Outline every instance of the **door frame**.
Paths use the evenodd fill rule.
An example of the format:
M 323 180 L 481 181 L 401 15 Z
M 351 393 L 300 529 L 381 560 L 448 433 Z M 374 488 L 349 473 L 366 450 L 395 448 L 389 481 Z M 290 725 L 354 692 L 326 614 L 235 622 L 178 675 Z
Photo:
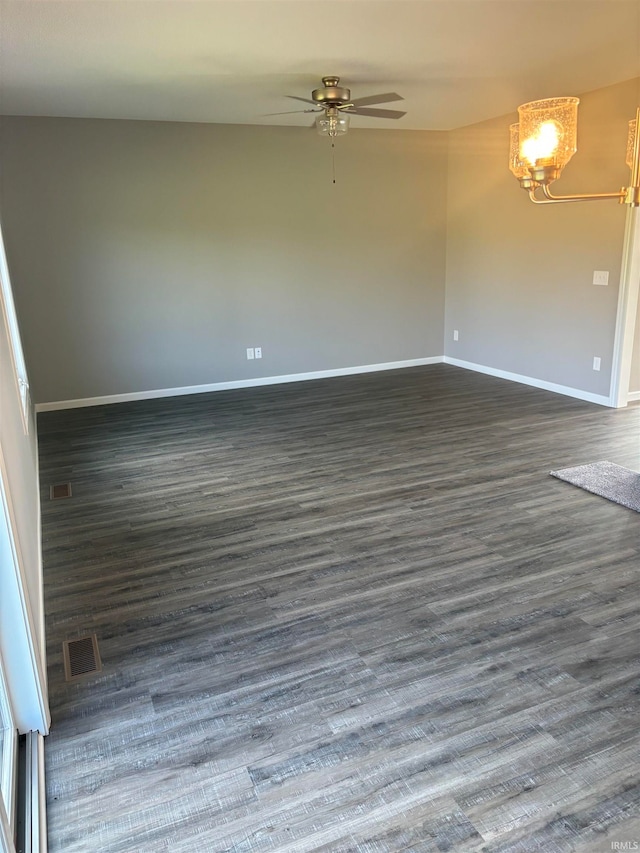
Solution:
M 640 286 L 640 208 L 628 207 L 625 228 L 613 353 L 610 391 L 610 405 L 615 408 L 626 407 L 629 401 L 629 389 Z

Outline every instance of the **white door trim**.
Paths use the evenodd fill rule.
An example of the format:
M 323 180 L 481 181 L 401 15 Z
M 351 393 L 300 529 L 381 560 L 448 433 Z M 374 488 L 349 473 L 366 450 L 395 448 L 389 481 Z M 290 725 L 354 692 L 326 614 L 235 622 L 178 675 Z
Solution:
M 5 808 L 1 798 L 0 799 L 0 853 L 16 853 L 15 845 L 13 839 L 13 835 L 9 823 Z
M 621 272 L 613 353 L 610 393 L 610 405 L 617 408 L 626 406 L 629 400 L 629 388 L 640 282 L 640 208 L 628 207 L 626 218 Z
M 2 568 L 8 573 L 7 601 L 3 603 L 3 622 L 1 635 L 5 672 L 17 725 L 20 732 L 37 731 L 44 735 L 48 734 L 50 719 L 48 703 L 46 674 L 38 640 L 37 626 L 27 594 L 26 567 L 17 532 L 17 526 L 10 493 L 7 487 L 8 478 L 1 444 L 0 446 L 0 525 L 7 530 L 10 555 L 9 565 Z M 11 643 L 5 642 L 11 632 Z

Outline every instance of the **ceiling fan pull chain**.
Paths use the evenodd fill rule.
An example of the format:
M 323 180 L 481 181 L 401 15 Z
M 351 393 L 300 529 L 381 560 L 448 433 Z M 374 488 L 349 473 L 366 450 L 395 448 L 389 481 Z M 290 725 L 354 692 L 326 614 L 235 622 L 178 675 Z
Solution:
M 331 145 L 332 149 L 332 181 L 334 185 L 336 184 L 335 171 L 335 143 L 332 141 Z

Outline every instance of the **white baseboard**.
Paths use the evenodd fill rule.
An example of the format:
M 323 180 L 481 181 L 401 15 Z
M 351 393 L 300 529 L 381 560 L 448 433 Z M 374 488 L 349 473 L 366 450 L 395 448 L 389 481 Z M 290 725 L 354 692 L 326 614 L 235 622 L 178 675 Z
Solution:
M 104 396 L 42 403 L 36 404 L 36 412 L 42 412 L 150 399 L 212 392 L 260 386 L 295 382 L 413 367 L 444 362 L 443 355 L 408 360 L 316 371 L 305 373 L 271 376 L 221 382 L 202 385 L 134 392 Z
M 413 367 L 432 364 L 443 363 L 508 380 L 608 407 L 612 406 L 610 398 L 603 395 L 598 395 L 578 389 L 447 356 L 428 357 L 392 362 L 324 370 L 302 373 L 253 378 L 174 388 L 169 388 L 77 399 L 40 403 L 36 404 L 36 412 L 40 412 L 112 404 L 149 399 L 196 394 L 287 383 Z M 640 400 L 640 391 L 628 393 L 628 402 Z
M 562 385 L 478 364 L 451 357 L 446 355 L 443 360 L 447 364 L 516 382 L 600 405 L 609 407 L 613 405 L 608 396 L 599 395 Z
M 633 392 L 629 392 L 627 396 L 627 401 L 630 402 L 640 401 L 640 391 L 635 391 Z

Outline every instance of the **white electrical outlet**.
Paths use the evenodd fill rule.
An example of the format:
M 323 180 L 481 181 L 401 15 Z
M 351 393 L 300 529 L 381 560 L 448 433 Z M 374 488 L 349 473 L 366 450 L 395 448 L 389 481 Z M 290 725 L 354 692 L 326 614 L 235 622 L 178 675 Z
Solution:
M 454 341 L 458 341 L 459 339 L 459 334 L 458 330 L 453 330 L 453 339 Z
M 593 273 L 593 285 L 607 286 L 609 278 L 609 271 L 595 270 Z
M 253 360 L 254 358 L 254 348 L 251 347 L 246 349 L 246 356 L 248 360 Z
M 261 359 L 262 357 L 262 348 L 260 347 L 255 347 L 254 351 L 255 353 L 255 358 L 257 359 Z
M 593 370 L 595 371 L 599 371 L 601 367 L 601 358 L 596 356 L 594 356 L 593 361 Z

